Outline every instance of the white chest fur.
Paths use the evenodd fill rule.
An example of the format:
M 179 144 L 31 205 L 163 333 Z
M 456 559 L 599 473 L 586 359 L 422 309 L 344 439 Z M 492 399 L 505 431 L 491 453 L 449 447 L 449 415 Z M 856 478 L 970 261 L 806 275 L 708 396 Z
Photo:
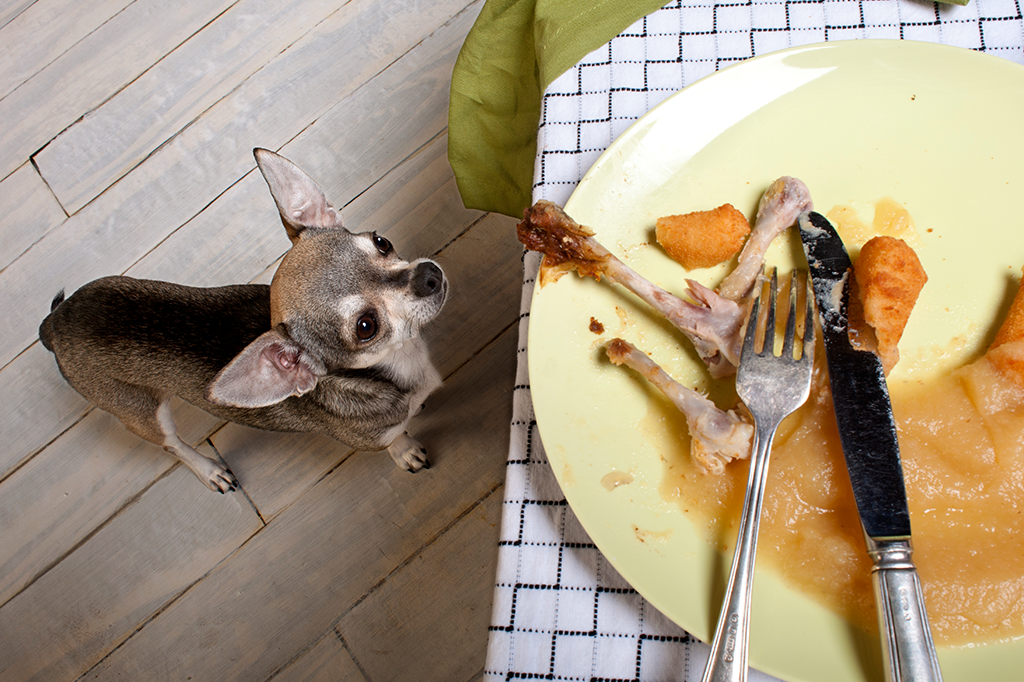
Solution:
M 434 391 L 442 385 L 441 377 L 431 362 L 426 344 L 421 338 L 415 337 L 398 346 L 377 365 L 387 371 L 399 384 L 412 387 L 410 398 L 410 416 L 418 412 L 426 398 Z

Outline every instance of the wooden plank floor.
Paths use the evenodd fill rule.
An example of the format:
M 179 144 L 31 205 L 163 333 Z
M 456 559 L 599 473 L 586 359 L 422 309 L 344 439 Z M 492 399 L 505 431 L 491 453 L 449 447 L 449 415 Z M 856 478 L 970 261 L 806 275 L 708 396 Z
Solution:
M 522 254 L 511 219 L 463 208 L 446 158 L 448 89 L 454 60 L 483 0 L 187 0 L 175 4 L 148 0 L 11 0 L 0 9 L 0 381 L 0 681 L 128 680 L 295 681 L 473 680 L 481 677 L 490 611 L 514 377 Z M 415 475 L 397 470 L 385 453 L 356 452 L 325 437 L 262 432 L 226 423 L 183 403 L 174 409 L 181 435 L 203 452 L 229 462 L 243 489 L 218 496 L 157 447 L 142 441 L 69 389 L 35 334 L 53 296 L 101 276 L 120 273 L 203 286 L 269 280 L 289 243 L 251 153 L 256 145 L 278 150 L 320 182 L 351 228 L 385 233 L 405 258 L 433 255 L 452 281 L 449 303 L 426 333 L 445 383 L 410 429 L 430 451 L 433 468 Z

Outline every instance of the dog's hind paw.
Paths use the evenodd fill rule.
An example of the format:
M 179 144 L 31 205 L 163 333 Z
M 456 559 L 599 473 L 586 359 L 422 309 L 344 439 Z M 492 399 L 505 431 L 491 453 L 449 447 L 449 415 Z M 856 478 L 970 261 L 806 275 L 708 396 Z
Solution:
M 414 473 L 422 469 L 429 469 L 430 465 L 425 448 L 417 441 L 403 432 L 387 449 L 389 454 L 399 468 Z

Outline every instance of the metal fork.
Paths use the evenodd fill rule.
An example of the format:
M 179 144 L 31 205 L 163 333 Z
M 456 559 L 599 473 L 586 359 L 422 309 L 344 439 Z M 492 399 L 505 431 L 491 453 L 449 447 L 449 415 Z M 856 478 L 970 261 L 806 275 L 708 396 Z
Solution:
M 784 334 L 781 356 L 774 356 L 776 300 L 778 296 L 777 272 L 772 271 L 767 313 L 763 325 L 759 324 L 760 304 L 764 288 L 754 303 L 749 317 L 736 380 L 737 393 L 754 418 L 754 435 L 748 483 L 727 590 L 702 682 L 744 682 L 747 677 L 749 615 L 759 521 L 768 469 L 769 455 L 776 431 L 782 420 L 803 404 L 809 396 L 814 350 L 814 327 L 812 313 L 813 294 L 808 291 L 808 273 L 794 274 L 789 288 L 789 312 Z M 798 288 L 806 294 L 806 309 L 800 358 L 794 359 L 797 297 Z M 764 336 L 761 351 L 755 350 L 756 336 Z

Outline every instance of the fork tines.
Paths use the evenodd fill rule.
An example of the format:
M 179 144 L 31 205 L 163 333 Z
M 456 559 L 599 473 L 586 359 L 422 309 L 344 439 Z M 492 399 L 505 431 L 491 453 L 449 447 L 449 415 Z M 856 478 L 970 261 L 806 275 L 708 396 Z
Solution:
M 813 331 L 808 334 L 808 324 L 813 329 L 813 296 L 808 290 L 809 274 L 804 270 L 791 272 L 789 285 L 788 310 L 786 325 L 783 334 L 783 341 L 781 356 L 797 359 L 813 351 Z M 778 289 L 778 275 L 776 267 L 772 269 L 770 278 L 766 278 L 769 290 L 767 295 L 768 307 L 762 318 L 760 302 L 765 296 L 764 288 L 766 281 L 762 280 L 760 294 L 754 299 L 744 340 L 743 353 L 763 354 L 767 351 L 774 355 L 776 331 L 776 305 Z M 800 355 L 795 354 L 796 344 L 798 291 L 804 292 L 805 309 L 800 330 L 802 342 Z

